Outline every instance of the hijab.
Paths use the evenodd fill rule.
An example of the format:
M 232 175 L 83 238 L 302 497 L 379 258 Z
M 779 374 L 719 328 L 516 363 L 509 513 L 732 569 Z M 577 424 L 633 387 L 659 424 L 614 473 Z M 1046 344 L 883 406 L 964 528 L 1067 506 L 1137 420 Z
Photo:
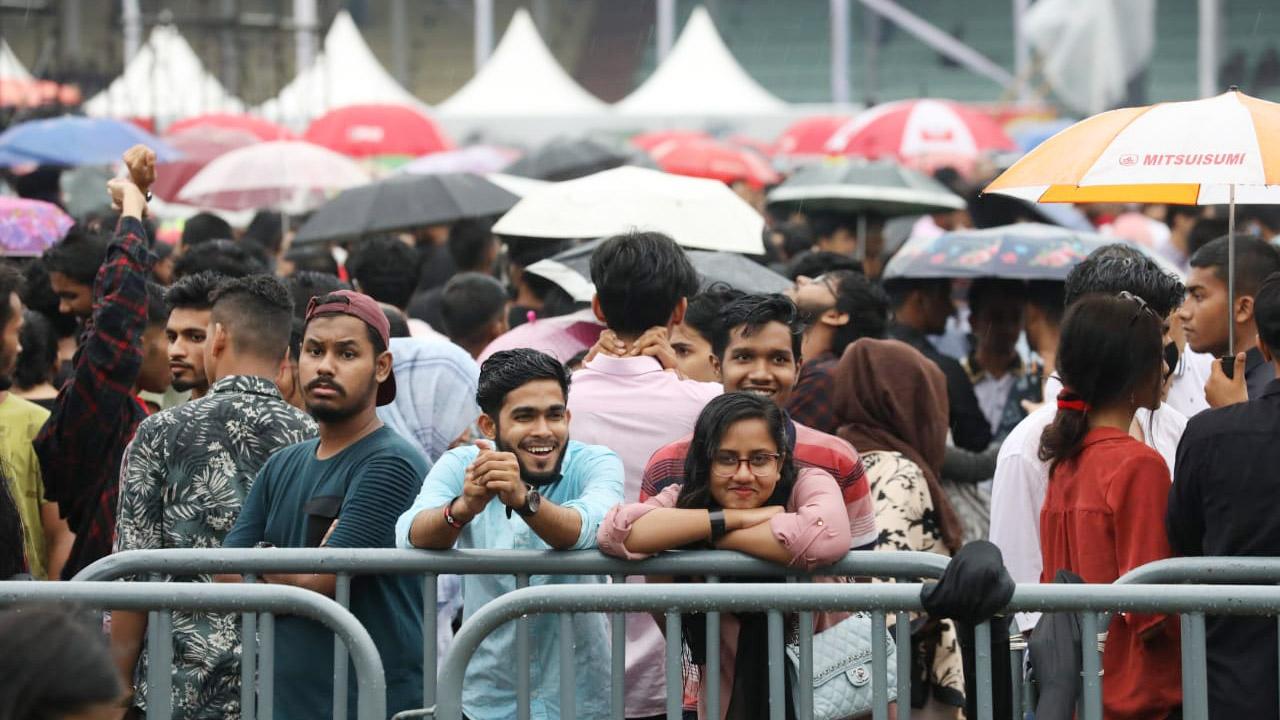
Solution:
M 939 481 L 946 446 L 949 407 L 945 376 L 935 364 L 909 345 L 898 341 L 863 338 L 850 345 L 839 362 L 835 375 L 833 398 L 835 413 L 840 423 L 838 435 L 852 444 L 860 453 L 887 451 L 899 453 L 917 465 L 926 479 L 934 507 L 938 513 L 943 543 L 954 552 L 959 548 L 963 537 L 962 526 Z
M 378 416 L 384 423 L 421 450 L 431 467 L 459 436 L 478 418 L 480 411 L 475 399 L 480 368 L 467 352 L 451 342 L 413 338 L 393 338 L 390 343 L 397 386 L 395 402 L 377 409 Z

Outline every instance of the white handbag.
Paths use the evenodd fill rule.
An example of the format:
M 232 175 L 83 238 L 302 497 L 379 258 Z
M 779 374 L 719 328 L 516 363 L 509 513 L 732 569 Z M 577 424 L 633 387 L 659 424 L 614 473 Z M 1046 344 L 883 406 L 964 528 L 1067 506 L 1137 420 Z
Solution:
M 813 654 L 813 700 L 812 707 L 814 720 L 844 720 L 869 714 L 872 708 L 872 663 L 871 618 L 867 613 L 854 613 L 841 622 L 814 635 L 812 644 Z M 799 708 L 799 648 L 797 643 L 788 643 L 785 649 L 792 690 L 792 699 L 795 707 Z M 886 630 L 887 693 L 890 703 L 896 699 L 896 645 Z

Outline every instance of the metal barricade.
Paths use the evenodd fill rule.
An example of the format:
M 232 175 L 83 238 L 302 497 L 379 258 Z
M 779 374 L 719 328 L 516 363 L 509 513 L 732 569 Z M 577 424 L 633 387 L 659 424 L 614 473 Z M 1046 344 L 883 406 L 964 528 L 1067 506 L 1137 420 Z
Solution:
M 914 580 L 939 578 L 950 559 L 934 553 L 854 551 L 833 565 L 809 571 L 782 566 L 735 552 L 717 551 L 670 552 L 642 561 L 626 561 L 594 551 L 539 551 L 344 549 L 301 549 L 292 548 L 129 550 L 101 559 L 80 572 L 74 580 L 108 580 L 129 577 L 231 573 L 249 576 L 267 573 L 331 573 L 337 576 L 335 597 L 342 606 L 348 604 L 351 578 L 357 575 L 400 574 L 423 575 L 424 705 L 429 708 L 436 704 L 437 675 L 435 645 L 437 624 L 436 583 L 438 574 L 514 575 L 518 589 L 528 587 L 530 576 L 559 575 L 604 575 L 621 585 L 627 576 L 697 576 L 713 583 L 722 577 L 776 577 L 802 581 L 815 575 Z M 618 720 L 624 719 L 625 614 L 611 612 L 611 715 Z M 517 718 L 528 720 L 530 709 L 530 645 L 527 619 L 517 618 Z M 334 686 L 334 720 L 345 720 L 346 665 L 341 644 L 335 641 Z M 246 629 L 244 636 L 242 674 L 252 669 L 254 650 L 252 635 Z M 899 653 L 898 672 L 902 686 L 909 686 L 910 653 Z M 897 616 L 897 633 L 910 634 L 905 610 Z M 812 624 L 802 619 L 800 642 L 811 642 Z M 899 714 L 900 720 L 909 720 L 909 710 Z M 680 693 L 668 701 L 679 705 Z M 707 626 L 719 629 L 711 616 Z M 596 586 L 572 585 L 576 589 Z
M 261 717 L 269 718 L 274 684 L 273 617 L 283 614 L 298 615 L 320 622 L 333 631 L 350 655 L 356 674 L 358 693 L 357 716 L 359 720 L 383 720 L 386 716 L 386 694 L 384 669 L 376 648 L 367 631 L 349 611 L 319 594 L 298 588 L 278 585 L 221 585 L 206 583 L 149 583 L 0 581 L 0 608 L 27 603 L 60 603 L 105 610 L 176 610 L 250 613 L 262 617 L 259 631 L 263 633 L 258 697 L 263 706 Z M 149 687 L 148 717 L 171 717 L 169 658 L 153 658 L 153 665 L 164 668 L 163 681 Z M 251 673 L 246 680 L 250 709 L 253 705 L 254 677 Z M 172 648 L 167 636 L 152 649 Z
M 769 677 L 771 719 L 785 718 L 782 650 L 781 613 L 856 610 L 872 611 L 873 643 L 884 634 L 886 613 L 921 610 L 920 584 L 789 584 L 783 593 L 776 584 L 746 584 L 567 586 L 547 586 L 517 590 L 485 605 L 462 626 L 441 668 L 438 703 L 433 716 L 438 720 L 461 720 L 462 692 L 467 664 L 485 637 L 505 623 L 528 614 L 607 612 L 659 612 L 666 615 L 668 658 L 679 657 L 671 648 L 680 642 L 681 612 L 767 612 L 770 619 Z M 1080 614 L 1084 684 L 1079 716 L 1084 720 L 1102 720 L 1101 652 L 1096 641 L 1100 613 L 1120 612 L 1173 613 L 1203 616 L 1204 611 L 1227 615 L 1280 615 L 1280 586 L 1091 585 L 1027 584 L 1018 586 L 1006 611 L 1075 612 Z M 989 652 L 990 624 L 975 629 L 977 651 L 975 659 L 978 719 L 991 720 L 993 707 L 991 658 Z M 888 716 L 887 669 L 883 652 L 873 657 L 873 718 L 880 720 Z M 668 697 L 680 695 L 679 677 L 668 667 Z M 719 675 L 708 670 L 707 697 L 718 696 Z M 1184 717 L 1205 720 L 1209 715 L 1202 708 L 1184 708 Z M 718 636 L 708 632 L 708 658 L 718 655 Z M 561 672 L 573 673 L 572 663 L 562 643 Z M 1190 627 L 1192 641 L 1203 643 L 1203 623 Z M 667 720 L 680 719 L 679 705 L 668 704 Z M 566 685 L 562 684 L 561 705 L 565 704 Z M 812 684 L 798 683 L 809 695 Z M 909 697 L 899 686 L 899 697 Z

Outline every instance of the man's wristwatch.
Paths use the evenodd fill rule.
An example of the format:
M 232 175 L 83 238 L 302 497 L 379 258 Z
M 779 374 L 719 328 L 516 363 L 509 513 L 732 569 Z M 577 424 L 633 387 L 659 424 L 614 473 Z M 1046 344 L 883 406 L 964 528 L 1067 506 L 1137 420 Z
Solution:
M 513 510 L 523 518 L 527 518 L 534 515 L 538 512 L 541 500 L 541 496 L 539 492 L 528 484 L 525 501 L 523 505 L 515 508 L 508 506 L 506 510 L 507 516 L 509 519 Z
M 467 524 L 467 521 L 458 521 L 452 513 L 452 505 L 462 496 L 456 496 L 445 505 L 443 513 L 446 523 L 452 528 L 460 530 Z

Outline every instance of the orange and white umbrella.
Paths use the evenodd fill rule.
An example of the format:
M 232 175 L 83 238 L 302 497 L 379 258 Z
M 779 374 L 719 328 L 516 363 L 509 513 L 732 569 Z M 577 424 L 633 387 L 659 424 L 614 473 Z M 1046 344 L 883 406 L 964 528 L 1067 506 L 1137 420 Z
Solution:
M 1129 202 L 1206 205 L 1235 203 L 1280 205 L 1280 104 L 1254 98 L 1233 89 L 1221 95 L 1197 101 L 1166 103 L 1104 112 L 1074 124 L 1040 144 L 993 181 L 984 191 L 1009 195 L 1035 202 Z
M 1194 205 L 1229 204 L 1228 313 L 1234 308 L 1235 204 L 1280 204 L 1280 105 L 1245 95 L 1233 87 L 1223 95 L 1196 101 L 1166 103 L 1104 112 L 1068 127 L 1032 150 L 993 181 L 984 191 L 1009 195 L 1035 202 L 1130 202 Z M 1234 352 L 1234 322 L 1228 322 L 1230 349 Z

